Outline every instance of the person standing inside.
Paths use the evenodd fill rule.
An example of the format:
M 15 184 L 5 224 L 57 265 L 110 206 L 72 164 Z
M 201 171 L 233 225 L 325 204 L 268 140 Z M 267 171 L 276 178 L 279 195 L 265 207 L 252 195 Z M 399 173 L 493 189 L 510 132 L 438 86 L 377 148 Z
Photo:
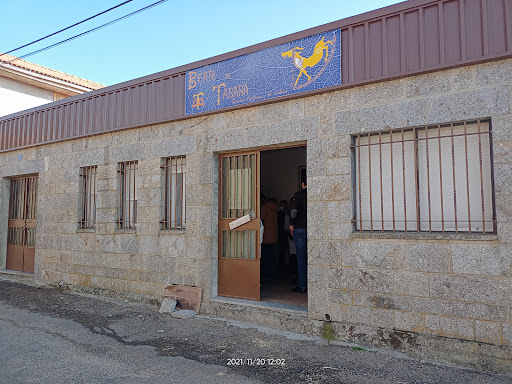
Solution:
M 298 276 L 297 283 L 297 287 L 293 288 L 292 291 L 302 293 L 307 293 L 307 180 L 305 176 L 301 179 L 301 191 L 294 194 L 294 202 L 291 208 L 289 231 L 293 236 L 296 248 L 297 264 L 297 272 Z
M 261 259 L 263 266 L 263 283 L 274 283 L 276 276 L 276 258 L 278 250 L 278 208 L 277 201 L 271 198 L 267 200 L 262 194 L 261 217 L 264 228 L 263 239 L 261 247 Z
M 284 230 L 286 231 L 288 244 L 287 250 L 288 250 L 289 269 L 287 272 L 291 273 L 293 283 L 297 283 L 297 266 L 296 249 L 294 241 L 293 236 L 290 231 L 289 227 L 290 223 L 290 213 L 288 209 L 285 213 L 284 224 Z M 289 203 L 289 207 L 293 206 L 295 200 L 292 196 Z
M 288 240 L 288 225 L 285 226 L 286 215 L 289 215 L 288 208 L 288 202 L 285 200 L 281 200 L 279 203 L 278 220 L 278 246 L 279 250 L 278 255 L 278 262 L 279 272 L 288 272 L 287 269 L 289 265 Z

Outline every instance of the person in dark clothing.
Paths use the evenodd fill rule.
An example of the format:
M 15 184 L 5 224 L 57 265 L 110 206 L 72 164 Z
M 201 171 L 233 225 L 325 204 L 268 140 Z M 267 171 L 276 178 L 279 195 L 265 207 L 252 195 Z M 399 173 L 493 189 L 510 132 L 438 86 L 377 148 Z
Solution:
M 288 213 L 288 203 L 286 200 L 282 200 L 279 202 L 278 221 L 278 246 L 279 250 L 278 257 L 278 265 L 280 271 L 285 271 L 289 264 L 288 245 L 288 225 L 285 229 L 285 218 Z
M 297 287 L 293 288 L 292 291 L 302 293 L 307 293 L 307 180 L 304 176 L 301 181 L 302 190 L 294 194 L 294 202 L 291 208 L 291 215 L 289 229 L 293 236 L 296 248 L 297 262 L 297 275 L 298 273 Z
M 271 283 L 275 282 L 276 274 L 276 260 L 278 249 L 278 208 L 277 201 L 271 198 L 267 199 L 262 198 L 261 212 L 261 218 L 264 228 L 263 239 L 261 247 L 261 257 L 263 273 L 263 283 Z
M 289 227 L 290 221 L 290 211 L 289 209 L 285 212 L 284 223 L 284 229 L 286 230 L 288 245 L 288 252 L 289 270 L 291 274 L 291 281 L 296 284 L 297 281 L 297 264 L 296 249 L 294 241 L 293 236 L 290 231 Z M 295 199 L 292 197 L 289 202 L 288 207 L 293 206 Z

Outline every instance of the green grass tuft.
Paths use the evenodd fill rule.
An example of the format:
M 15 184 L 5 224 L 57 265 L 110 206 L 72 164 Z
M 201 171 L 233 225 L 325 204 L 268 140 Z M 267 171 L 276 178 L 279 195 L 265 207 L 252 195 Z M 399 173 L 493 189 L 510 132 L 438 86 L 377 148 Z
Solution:
M 351 347 L 352 349 L 360 351 L 366 351 L 366 349 L 359 347 Z
M 332 324 L 327 322 L 325 322 L 324 325 L 322 335 L 323 338 L 327 340 L 334 340 L 334 332 L 332 328 Z

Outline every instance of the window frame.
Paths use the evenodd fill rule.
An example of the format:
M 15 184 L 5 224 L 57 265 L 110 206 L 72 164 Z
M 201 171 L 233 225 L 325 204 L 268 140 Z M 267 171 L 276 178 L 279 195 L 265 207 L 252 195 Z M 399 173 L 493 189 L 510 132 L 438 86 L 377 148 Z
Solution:
M 497 231 L 494 173 L 494 163 L 491 118 L 485 118 L 413 127 L 368 132 L 351 135 L 353 216 L 352 214 L 353 233 L 399 233 L 495 235 Z M 405 215 L 405 224 L 401 230 L 396 228 L 395 209 L 393 205 L 393 219 L 383 214 L 383 172 L 382 149 L 385 144 L 389 145 L 391 154 L 388 162 L 393 163 L 395 158 L 392 147 L 399 143 L 401 162 L 399 172 L 404 174 L 402 194 L 414 182 L 415 201 L 415 228 L 411 229 L 407 224 L 408 219 Z M 455 221 L 442 217 L 440 230 L 433 229 L 431 223 L 431 182 L 422 181 L 420 175 L 424 178 L 425 174 L 419 174 L 420 162 L 430 163 L 433 155 L 429 154 L 427 145 L 426 156 L 420 157 L 420 142 L 428 143 L 430 139 L 440 143 L 434 154 L 439 156 L 438 175 L 442 174 L 446 169 L 453 178 L 453 182 L 447 192 L 443 193 L 443 179 L 440 180 L 441 196 L 441 213 L 443 209 L 442 197 L 449 193 L 453 194 L 453 200 Z M 476 191 L 481 194 L 482 210 L 479 219 L 472 220 L 471 216 L 478 203 L 470 204 L 470 195 L 476 192 L 469 187 L 474 182 L 469 176 L 468 158 L 473 152 L 469 151 L 468 140 L 471 135 L 478 137 L 478 156 L 481 190 Z M 368 168 L 369 175 L 368 188 L 380 194 L 380 210 L 377 215 L 379 224 L 374 229 L 374 224 L 377 220 L 372 216 L 370 207 L 370 217 L 364 217 L 362 207 L 366 199 L 361 199 L 361 167 L 365 164 Z M 467 220 L 460 220 L 466 225 L 461 230 L 457 224 L 457 197 L 460 193 L 468 195 L 461 199 L 467 204 L 465 213 Z M 377 145 L 377 158 L 374 164 L 373 160 L 361 161 L 361 138 L 366 138 L 367 156 L 373 157 L 371 146 Z M 428 228 L 424 230 L 425 220 L 421 218 L 425 211 L 425 203 L 420 201 L 420 195 L 424 197 L 427 193 L 422 188 L 428 189 Z M 461 167 L 461 162 L 466 173 L 462 177 L 465 189 L 459 193 L 460 174 L 456 173 L 456 169 Z M 410 180 L 404 176 L 407 162 L 414 170 L 414 179 Z M 380 179 L 380 191 L 375 185 L 371 178 L 376 169 Z M 404 146 L 406 141 L 412 141 L 413 147 L 412 152 L 405 156 Z M 451 150 L 447 153 L 441 149 L 447 145 L 441 145 L 442 140 L 451 140 Z M 402 214 L 407 215 L 406 199 L 402 198 Z M 464 138 L 462 150 L 460 148 L 460 138 L 457 146 L 453 143 L 459 136 Z M 455 230 L 445 229 L 445 224 L 455 222 Z M 441 157 L 451 159 L 451 165 L 445 165 L 441 161 Z M 391 177 L 395 182 L 388 183 L 395 186 L 396 178 L 391 164 Z M 412 133 L 412 139 L 403 141 L 406 133 Z M 454 134 L 454 129 L 461 130 L 462 126 L 464 130 L 462 134 Z M 450 135 L 440 133 L 447 128 L 452 131 Z M 482 222 L 482 229 L 472 228 L 473 224 L 477 225 Z M 477 132 L 470 132 L 468 127 L 478 127 Z M 393 223 L 393 228 L 386 227 L 385 221 Z M 370 206 L 375 205 L 370 192 Z M 393 139 L 397 133 L 403 140 Z M 465 164 L 460 160 L 461 152 L 465 160 Z M 384 135 L 391 139 L 383 142 Z M 370 222 L 369 227 L 364 225 L 365 221 Z M 427 133 L 420 137 L 421 132 Z M 471 149 L 475 148 L 474 142 Z
M 137 219 L 137 197 L 136 193 L 137 187 L 136 179 L 137 181 L 138 161 L 131 161 L 119 162 L 117 165 L 117 192 L 118 198 L 116 223 L 117 229 L 131 230 L 136 229 Z M 128 182 L 126 181 L 127 175 L 128 172 Z
M 160 230 L 175 230 L 182 231 L 186 229 L 186 175 L 187 171 L 186 166 L 186 155 L 181 155 L 177 156 L 172 156 L 161 158 L 161 209 Z M 179 179 L 181 180 L 179 184 L 177 175 L 181 175 Z M 178 184 L 182 185 L 178 192 Z M 179 210 L 179 223 L 177 218 Z M 173 175 L 175 180 L 173 183 Z M 178 205 L 180 208 L 178 211 Z
M 79 176 L 79 211 L 78 230 L 94 230 L 96 222 L 96 187 L 97 165 L 80 167 Z

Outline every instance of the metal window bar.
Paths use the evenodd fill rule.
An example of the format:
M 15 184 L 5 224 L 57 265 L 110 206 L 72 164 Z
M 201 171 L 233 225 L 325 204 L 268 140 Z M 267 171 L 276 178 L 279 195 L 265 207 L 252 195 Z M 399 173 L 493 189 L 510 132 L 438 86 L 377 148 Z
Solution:
M 492 176 L 492 167 L 491 128 L 489 120 L 471 120 L 471 121 L 361 134 L 355 136 L 351 147 L 355 161 L 354 194 L 356 201 L 353 222 L 357 231 L 407 232 L 412 229 L 407 222 L 415 222 L 417 232 L 496 233 L 496 222 Z M 395 204 L 396 189 L 403 182 L 403 206 Z M 409 197 L 407 193 L 414 182 L 414 194 L 410 193 L 413 209 L 409 210 Z M 402 164 L 402 173 L 393 172 L 394 161 Z M 379 162 L 372 161 L 371 150 L 379 156 Z M 414 168 L 414 176 L 406 171 L 406 167 Z M 373 213 L 376 208 L 382 216 L 378 219 Z M 393 145 L 398 145 L 401 151 L 393 151 Z M 372 199 L 372 195 L 380 194 L 380 199 Z M 372 175 L 377 177 L 377 181 L 372 182 Z M 409 131 L 408 138 L 403 135 Z M 451 167 L 451 172 L 446 171 Z
M 27 187 L 26 178 L 21 178 L 19 179 L 12 179 L 10 187 L 10 206 L 9 219 L 25 219 L 25 194 Z M 24 246 L 24 227 L 10 227 L 8 230 L 8 244 L 19 246 Z
M 37 199 L 38 177 L 36 176 L 26 178 L 27 184 L 26 194 L 28 197 L 28 203 L 25 209 L 26 209 L 25 218 L 29 220 L 37 220 Z M 35 241 L 36 227 L 25 227 L 25 237 L 24 241 L 26 246 L 35 246 Z
M 404 227 L 406 233 L 407 231 L 407 209 L 406 178 L 406 171 L 405 150 L 405 144 L 404 133 L 404 129 L 402 129 L 401 132 L 401 137 L 402 157 L 402 161 L 403 185 L 404 215 Z
M 420 223 L 419 219 L 420 215 L 419 190 L 418 175 L 418 150 L 417 139 L 416 141 L 417 135 L 416 128 L 413 128 L 413 137 L 415 138 L 414 145 L 414 156 L 415 172 L 414 170 L 415 176 L 415 192 L 416 214 L 416 231 L 419 232 L 420 230 Z
M 373 232 L 373 213 L 372 194 L 372 187 L 371 189 L 372 184 L 372 180 L 371 175 L 372 175 L 371 158 L 371 149 L 369 146 L 368 155 L 368 162 L 369 182 L 370 187 L 369 192 L 370 213 L 370 231 Z M 368 134 L 368 141 L 370 144 L 371 140 L 371 136 L 369 132 Z
M 485 217 L 485 200 L 483 182 L 483 164 L 482 147 L 481 134 L 480 136 L 481 130 L 481 126 L 479 121 L 478 124 L 478 137 L 479 141 L 478 145 L 479 153 L 480 178 L 481 184 L 481 199 L 482 217 Z M 483 233 L 487 232 L 486 231 L 485 224 L 485 219 L 483 222 Z
M 118 197 L 119 201 L 118 208 L 118 216 L 116 221 L 118 229 L 134 229 L 135 227 L 137 212 L 136 187 L 136 172 L 138 168 L 138 161 L 129 161 L 118 163 L 118 167 L 119 193 Z
M 181 230 L 185 229 L 186 223 L 186 156 L 178 156 L 174 157 L 169 157 L 162 159 L 162 202 L 161 229 L 174 229 Z
M 256 158 L 254 154 L 242 155 L 226 157 L 222 159 L 223 179 L 223 187 L 224 194 L 223 199 L 222 210 L 223 218 L 238 218 L 248 214 L 252 217 L 255 217 L 256 211 L 256 197 L 252 190 L 256 184 L 256 174 L 255 170 L 256 164 Z
M 96 205 L 96 182 L 97 166 L 88 166 L 86 167 L 81 167 L 79 176 L 80 180 L 80 205 L 79 220 L 78 224 L 80 229 L 95 229 Z
M 35 220 L 37 213 L 37 200 L 38 176 L 30 176 L 19 178 L 11 179 L 10 184 L 10 194 L 9 219 L 20 220 L 25 220 L 25 224 L 19 227 L 8 227 L 8 244 L 20 246 L 35 246 L 35 227 L 27 227 L 26 220 Z
M 442 146 L 441 141 L 441 126 L 439 125 L 437 126 L 438 130 L 438 144 L 439 148 L 438 152 L 439 156 L 439 166 L 440 192 L 441 214 L 442 231 L 444 234 L 444 209 L 443 190 L 442 161 L 442 154 L 441 150 Z M 431 223 L 429 223 L 430 229 L 431 227 Z M 428 144 L 428 139 L 427 142 Z

